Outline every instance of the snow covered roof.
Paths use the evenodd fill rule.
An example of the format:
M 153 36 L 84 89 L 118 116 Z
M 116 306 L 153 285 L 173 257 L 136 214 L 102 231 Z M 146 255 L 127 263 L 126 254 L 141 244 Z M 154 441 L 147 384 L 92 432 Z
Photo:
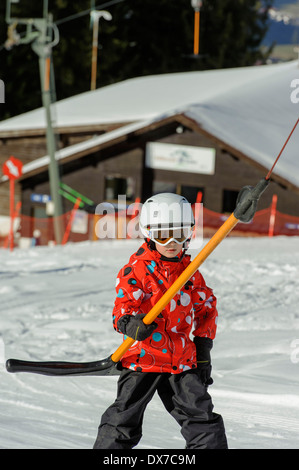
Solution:
M 115 141 L 127 135 L 132 132 L 135 132 L 142 129 L 146 126 L 151 124 L 153 122 L 151 121 L 145 121 L 134 123 L 132 123 L 101 135 L 75 144 L 56 151 L 55 156 L 57 161 L 63 160 L 69 157 L 87 152 L 90 150 L 95 152 L 95 148 L 100 146 L 106 143 Z M 23 166 L 22 171 L 23 175 L 30 173 L 34 171 L 48 166 L 50 162 L 50 157 L 47 155 L 31 161 Z M 6 180 L 7 176 L 3 176 L 0 180 L 0 182 Z
M 203 100 L 199 103 L 195 103 L 185 111 L 186 116 L 195 120 L 205 130 L 257 162 L 266 168 L 270 169 L 297 121 L 299 117 L 299 74 L 298 61 L 277 65 L 262 67 L 270 75 L 256 73 L 255 78 L 245 85 L 237 85 L 232 90 L 219 94 L 216 99 L 209 99 Z M 299 188 L 299 124 L 287 144 L 273 174 L 277 174 Z M 292 99 L 298 103 L 291 101 L 291 93 L 295 94 Z M 295 89 L 293 80 L 297 80 Z
M 299 78 L 298 61 L 281 64 L 184 73 L 178 73 L 135 78 L 59 101 L 54 106 L 55 126 L 60 127 L 92 125 L 123 122 L 128 124 L 117 130 L 61 150 L 57 154 L 57 158 L 63 158 L 76 150 L 79 144 L 92 147 L 100 144 L 103 138 L 106 142 L 115 137 L 115 133 L 131 132 L 131 123 L 139 129 L 148 126 L 149 122 L 163 120 L 166 116 L 182 114 L 196 122 L 200 127 L 228 145 L 243 153 L 266 168 L 270 168 L 299 116 L 299 104 L 291 102 L 292 81 Z M 274 171 L 299 188 L 299 171 L 298 147 L 299 125 Z M 41 108 L 0 122 L 0 134 L 10 131 L 39 129 L 45 126 L 45 111 Z M 46 156 L 24 166 L 25 173 L 33 166 L 44 165 Z
M 285 66 L 278 65 L 251 67 L 184 73 L 175 73 L 135 78 L 131 79 L 61 100 L 53 105 L 53 112 L 54 124 L 58 127 L 93 125 L 121 122 L 130 122 L 153 118 L 167 112 L 207 101 L 214 101 L 220 96 L 224 96 L 228 93 L 232 93 L 236 87 L 242 87 L 244 91 L 250 83 L 254 83 L 258 80 L 269 80 L 276 72 L 275 68 L 284 70 Z M 0 132 L 12 130 L 18 130 L 39 129 L 45 127 L 45 115 L 43 107 L 0 122 Z M 293 63 L 293 68 L 297 67 Z

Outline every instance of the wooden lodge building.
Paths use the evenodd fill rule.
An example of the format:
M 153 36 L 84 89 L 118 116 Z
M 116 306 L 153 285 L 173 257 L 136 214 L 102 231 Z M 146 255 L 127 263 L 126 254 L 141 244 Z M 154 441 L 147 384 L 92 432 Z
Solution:
M 297 61 L 282 64 L 210 71 L 170 74 L 136 78 L 78 95 L 53 104 L 52 117 L 57 143 L 56 158 L 58 162 L 61 182 L 76 190 L 97 204 L 104 201 L 117 202 L 118 195 L 126 195 L 127 204 L 139 197 L 142 202 L 155 192 L 176 192 L 195 202 L 198 191 L 202 192 L 204 207 L 216 212 L 229 213 L 234 210 L 238 191 L 245 185 L 254 185 L 267 174 L 298 118 L 299 105 L 291 101 L 292 83 L 299 74 Z M 47 217 L 47 201 L 50 195 L 45 129 L 45 116 L 43 107 L 0 122 L 0 167 L 12 155 L 24 162 L 23 173 L 16 185 L 16 200 L 22 203 L 22 214 L 37 217 Z M 299 160 L 298 153 L 299 125 L 287 145 L 273 175 L 273 181 L 260 202 L 259 209 L 270 206 L 274 192 L 278 197 L 278 210 L 299 217 Z M 9 183 L 3 174 L 0 178 L 0 224 L 9 214 Z M 74 206 L 68 199 L 63 198 L 64 213 Z

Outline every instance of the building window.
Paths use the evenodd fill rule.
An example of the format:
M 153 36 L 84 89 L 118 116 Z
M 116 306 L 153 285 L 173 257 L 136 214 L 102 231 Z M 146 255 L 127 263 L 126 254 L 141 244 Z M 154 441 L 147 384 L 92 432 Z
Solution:
M 164 193 L 176 193 L 177 191 L 177 185 L 174 183 L 170 182 L 160 181 L 154 180 L 153 185 L 153 194 Z
M 230 190 L 223 190 L 222 207 L 222 212 L 224 213 L 228 213 L 226 212 L 232 213 L 234 210 L 236 206 L 236 203 L 238 195 L 238 191 Z
M 200 202 L 203 202 L 204 189 L 200 187 L 182 185 L 170 182 L 159 181 L 155 180 L 153 183 L 153 194 L 164 193 L 164 192 L 173 193 L 179 194 L 185 197 L 193 205 L 198 199 L 198 193 L 201 193 L 201 198 Z
M 133 200 L 134 198 L 135 188 L 134 179 L 130 177 L 129 178 L 125 178 L 113 176 L 105 176 L 105 200 L 112 201 L 117 201 L 119 195 L 126 195 L 127 200 Z
M 180 194 L 183 196 L 192 204 L 196 203 L 198 199 L 199 196 L 200 198 L 200 202 L 203 202 L 204 198 L 204 188 L 200 187 L 188 186 L 182 185 Z
M 42 218 L 46 219 L 48 216 L 46 209 L 46 204 L 38 206 L 33 206 L 31 209 L 31 217 L 35 218 Z

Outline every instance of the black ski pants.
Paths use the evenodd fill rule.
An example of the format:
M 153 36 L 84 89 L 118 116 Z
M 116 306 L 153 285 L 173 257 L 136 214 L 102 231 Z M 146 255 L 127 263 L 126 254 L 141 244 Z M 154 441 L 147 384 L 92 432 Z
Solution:
M 167 411 L 171 414 L 181 427 L 181 432 L 186 442 L 186 448 L 193 449 L 227 449 L 227 443 L 223 421 L 221 416 L 213 412 L 213 405 L 206 386 L 202 382 L 196 370 L 189 370 L 180 374 L 156 373 L 149 373 L 133 371 L 124 369 L 121 373 L 118 383 L 118 391 L 116 400 L 103 414 L 94 446 L 94 449 L 131 449 L 137 445 L 142 436 L 142 425 L 144 412 L 153 395 L 157 391 Z

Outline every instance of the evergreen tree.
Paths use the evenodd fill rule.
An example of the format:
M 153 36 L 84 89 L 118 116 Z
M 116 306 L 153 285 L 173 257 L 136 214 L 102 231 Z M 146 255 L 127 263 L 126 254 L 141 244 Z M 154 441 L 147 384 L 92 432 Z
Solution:
M 56 95 L 58 100 L 87 90 L 90 83 L 90 69 L 92 33 L 90 25 L 90 17 L 89 13 L 82 16 L 76 16 L 90 8 L 90 0 L 49 0 L 48 10 L 53 16 L 53 21 L 58 24 L 60 39 L 58 44 L 52 49 L 54 68 Z M 17 45 L 7 51 L 3 45 L 0 49 L 0 77 L 5 83 L 6 104 L 0 107 L 0 120 L 41 106 L 42 102 L 38 57 L 29 43 Z M 13 4 L 12 15 L 19 18 L 40 18 L 43 14 L 43 1 L 21 0 L 18 4 Z M 5 2 L 1 2 L 0 7 L 0 45 L 5 43 L 7 36 L 7 26 L 5 22 Z M 17 30 L 23 38 L 25 34 L 25 26 L 17 24 Z M 62 19 L 68 18 L 74 16 L 71 21 L 62 22 Z
M 264 0 L 263 4 L 255 0 L 203 0 L 200 17 L 200 48 L 198 57 L 193 56 L 194 11 L 189 0 L 129 0 L 114 7 L 113 26 L 102 39 L 104 54 L 103 60 L 105 64 L 101 83 L 120 80 L 130 77 L 171 72 L 198 70 L 233 67 L 252 65 L 258 60 L 263 61 L 264 57 L 260 49 L 261 43 L 267 31 L 267 10 L 274 1 Z M 113 62 L 108 58 L 111 52 L 113 57 Z
M 113 16 L 112 22 L 101 19 L 99 25 L 97 87 L 103 86 L 133 77 L 155 74 L 253 65 L 257 61 L 265 60 L 259 48 L 267 30 L 267 7 L 272 6 L 273 0 L 203 0 L 200 18 L 200 53 L 198 57 L 193 57 L 193 43 L 194 11 L 191 5 L 191 0 L 125 0 L 113 1 L 100 4 L 100 0 L 49 0 L 49 9 L 59 29 L 60 37 L 59 44 L 53 48 L 53 57 L 55 74 L 56 94 L 58 100 L 86 91 L 90 90 L 92 33 L 89 11 L 90 7 L 95 5 L 97 9 L 107 9 Z M 33 52 L 30 44 L 17 46 L 8 51 L 1 45 L 6 41 L 5 2 L 0 2 L 0 78 L 5 81 L 6 93 L 6 104 L 0 107 L 0 119 L 19 114 L 31 109 L 41 106 L 40 81 L 37 55 Z M 19 4 L 14 4 L 15 14 L 42 15 L 42 1 L 20 0 Z
M 262 9 L 261 3 L 254 0 L 213 0 L 213 2 L 206 0 L 203 4 L 201 15 L 202 15 L 200 50 L 204 57 L 201 66 L 203 68 L 223 68 L 254 65 L 258 60 L 263 61 L 265 58 L 260 49 L 261 42 L 267 31 L 267 8 Z M 269 8 L 273 2 L 268 1 L 263 3 Z
M 193 11 L 190 0 L 130 0 L 114 7 L 113 22 L 114 26 L 111 25 L 111 30 L 102 39 L 104 54 L 103 61 L 109 63 L 109 67 L 104 67 L 103 81 L 109 81 L 122 80 L 123 78 L 188 70 L 190 66 L 190 60 L 188 56 L 192 54 L 193 42 Z M 110 60 L 110 52 L 114 59 L 113 64 Z

